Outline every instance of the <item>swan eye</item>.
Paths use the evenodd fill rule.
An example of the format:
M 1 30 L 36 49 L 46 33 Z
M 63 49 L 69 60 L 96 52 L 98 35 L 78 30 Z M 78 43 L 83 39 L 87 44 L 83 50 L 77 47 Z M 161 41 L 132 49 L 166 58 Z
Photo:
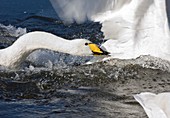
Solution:
M 85 43 L 86 47 L 89 43 Z

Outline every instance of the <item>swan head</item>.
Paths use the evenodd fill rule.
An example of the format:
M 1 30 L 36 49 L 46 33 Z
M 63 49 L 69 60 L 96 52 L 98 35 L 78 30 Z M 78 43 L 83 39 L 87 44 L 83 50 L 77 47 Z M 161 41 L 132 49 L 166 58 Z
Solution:
M 72 50 L 74 51 L 74 54 L 83 56 L 94 55 L 108 55 L 109 53 L 103 50 L 97 45 L 93 43 L 88 40 L 84 39 L 79 39 L 72 41 L 73 43 L 77 45 L 78 46 L 75 46 L 76 49 L 73 48 Z
M 73 46 L 70 48 L 71 47 L 66 47 L 71 51 L 69 53 L 73 55 L 86 56 L 92 56 L 93 54 L 93 53 L 89 46 L 85 44 L 90 43 L 92 43 L 88 40 L 84 39 L 73 39 L 75 40 L 71 40 L 69 46 Z
M 110 53 L 104 50 L 97 45 L 93 43 L 85 43 L 86 46 L 89 46 L 90 49 L 93 53 L 93 55 L 109 55 Z

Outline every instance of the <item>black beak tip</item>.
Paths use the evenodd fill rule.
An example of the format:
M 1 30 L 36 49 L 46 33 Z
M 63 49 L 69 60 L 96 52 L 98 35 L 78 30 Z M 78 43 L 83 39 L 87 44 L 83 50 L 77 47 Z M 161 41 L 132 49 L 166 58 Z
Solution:
M 93 51 L 93 55 L 110 55 L 110 53 L 106 51 L 102 51 L 102 53 L 94 52 Z

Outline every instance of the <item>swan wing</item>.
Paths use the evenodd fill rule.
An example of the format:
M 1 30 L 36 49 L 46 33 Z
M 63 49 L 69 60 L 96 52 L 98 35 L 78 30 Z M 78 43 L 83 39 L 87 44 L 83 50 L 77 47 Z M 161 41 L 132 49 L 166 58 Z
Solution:
M 169 60 L 170 48 L 169 46 L 170 42 L 169 38 L 170 39 L 168 23 L 167 15 L 166 10 L 166 5 L 165 0 L 132 0 L 132 1 L 126 4 L 120 8 L 113 12 L 111 12 L 106 15 L 107 19 L 107 20 L 102 21 L 102 27 L 101 31 L 102 31 L 105 37 L 105 39 L 112 39 L 112 41 L 110 40 L 106 41 L 102 46 L 115 57 L 119 58 L 121 54 L 121 58 L 135 58 L 141 55 L 147 55 L 149 54 L 156 57 L 160 57 Z M 119 55 L 117 57 L 117 52 Z
M 168 109 L 170 109 L 170 101 L 169 103 L 170 97 L 170 93 L 166 94 L 167 95 L 163 94 L 159 94 L 157 95 L 152 93 L 146 92 L 142 93 L 141 93 L 134 96 L 135 100 L 139 102 L 140 104 L 144 109 L 149 118 L 169 118 L 169 117 L 168 113 L 169 115 Z M 167 104 L 168 102 L 168 106 Z
M 135 39 L 144 38 L 148 36 L 151 37 L 153 37 L 154 33 L 152 34 L 150 33 L 151 31 L 154 32 L 154 30 L 157 31 L 156 28 L 158 29 L 162 29 L 160 31 L 165 34 L 167 33 L 168 34 L 169 32 L 167 18 L 166 10 L 165 6 L 165 1 L 157 0 L 132 0 L 126 4 L 122 4 L 122 6 L 115 10 L 108 12 L 104 13 L 103 16 L 100 16 L 94 20 L 99 21 L 102 23 L 102 31 L 104 34 L 106 39 L 115 39 L 119 40 L 130 39 Z

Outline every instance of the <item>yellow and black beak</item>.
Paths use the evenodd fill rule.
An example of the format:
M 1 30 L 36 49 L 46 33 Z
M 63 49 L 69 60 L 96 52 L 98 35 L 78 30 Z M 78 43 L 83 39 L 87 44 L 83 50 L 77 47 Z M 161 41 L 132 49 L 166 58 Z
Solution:
M 93 55 L 109 55 L 110 53 L 106 51 L 105 51 L 98 47 L 99 46 L 93 43 L 87 43 L 84 45 L 88 45 L 93 53 Z

